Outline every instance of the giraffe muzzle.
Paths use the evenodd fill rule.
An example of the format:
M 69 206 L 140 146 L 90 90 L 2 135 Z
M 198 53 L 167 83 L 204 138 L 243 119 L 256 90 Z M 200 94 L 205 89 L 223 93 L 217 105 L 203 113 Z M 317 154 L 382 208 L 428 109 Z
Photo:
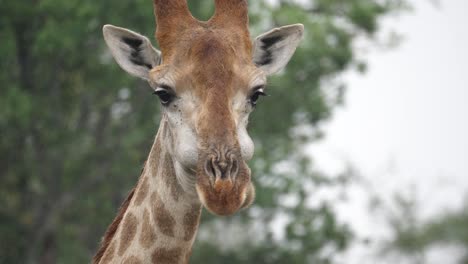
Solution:
M 250 180 L 250 170 L 245 162 L 242 158 L 240 151 L 212 151 L 200 158 L 197 171 L 197 183 L 196 188 L 201 201 L 206 208 L 213 213 L 219 215 L 231 215 L 246 205 L 246 199 L 250 205 L 250 193 L 254 192 L 252 184 Z

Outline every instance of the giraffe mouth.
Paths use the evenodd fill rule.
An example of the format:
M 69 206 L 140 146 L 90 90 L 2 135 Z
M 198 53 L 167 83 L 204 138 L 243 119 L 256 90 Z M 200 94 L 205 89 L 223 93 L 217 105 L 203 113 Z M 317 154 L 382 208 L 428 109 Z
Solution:
M 200 200 L 206 209 L 217 215 L 231 215 L 251 204 L 254 198 L 254 188 L 252 183 L 250 170 L 244 161 L 239 162 L 239 160 L 233 161 L 231 160 L 230 164 L 226 165 L 226 169 L 221 169 L 214 165 L 212 156 L 207 156 L 202 163 L 199 161 L 197 172 L 197 178 L 196 189 Z M 210 163 L 213 165 L 206 165 Z

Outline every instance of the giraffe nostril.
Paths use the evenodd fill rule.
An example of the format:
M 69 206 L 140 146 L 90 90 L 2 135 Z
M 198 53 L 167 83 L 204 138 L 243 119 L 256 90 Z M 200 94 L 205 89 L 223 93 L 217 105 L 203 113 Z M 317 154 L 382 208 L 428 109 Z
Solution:
M 214 183 L 217 179 L 224 180 L 230 179 L 233 180 L 236 176 L 238 172 L 239 168 L 238 161 L 235 155 L 231 154 L 226 155 L 222 156 L 216 155 L 209 155 L 205 163 L 205 172 L 207 176 L 209 176 L 211 182 Z
M 237 176 L 238 170 L 239 169 L 238 162 L 236 158 L 231 158 L 231 164 L 230 171 L 229 173 L 231 177 L 235 178 Z
M 216 160 L 215 162 L 214 158 L 208 158 L 205 163 L 205 172 L 209 177 L 211 182 L 213 183 L 217 173 L 216 172 L 215 166 Z

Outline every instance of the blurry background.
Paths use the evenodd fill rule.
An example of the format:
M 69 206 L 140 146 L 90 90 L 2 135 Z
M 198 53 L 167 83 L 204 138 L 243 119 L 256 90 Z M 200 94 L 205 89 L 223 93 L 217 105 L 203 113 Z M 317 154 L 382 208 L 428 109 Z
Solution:
M 400 0 L 334 0 L 270 1 L 250 1 L 251 33 L 255 36 L 276 26 L 301 22 L 306 28 L 305 39 L 285 71 L 269 81 L 268 93 L 273 95 L 261 101 L 251 117 L 250 132 L 256 143 L 255 159 L 251 162 L 258 195 L 253 207 L 233 217 L 219 218 L 205 212 L 190 263 L 468 263 L 468 131 L 468 30 L 468 2 L 461 0 L 432 1 Z M 119 68 L 104 45 L 101 30 L 103 24 L 109 23 L 152 36 L 155 28 L 151 1 L 70 0 L 66 1 L 50 0 L 24 1 L 0 0 L 0 263 L 86 263 L 91 259 L 106 228 L 114 217 L 120 204 L 136 182 L 158 127 L 159 103 L 145 83 L 129 76 Z M 208 19 L 213 11 L 212 0 L 189 1 L 193 13 L 200 19 Z

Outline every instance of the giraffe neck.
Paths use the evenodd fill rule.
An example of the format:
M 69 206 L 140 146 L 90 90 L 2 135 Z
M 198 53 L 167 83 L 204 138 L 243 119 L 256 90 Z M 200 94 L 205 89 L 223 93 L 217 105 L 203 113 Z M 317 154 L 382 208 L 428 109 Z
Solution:
M 95 263 L 181 263 L 188 263 L 195 235 L 198 228 L 201 211 L 201 203 L 185 192 L 177 180 L 174 161 L 167 150 L 164 143 L 170 141 L 166 126 L 163 118 L 157 135 L 137 186 L 123 205 L 119 214 L 107 231 L 103 243 L 104 250 L 101 254 L 102 258 L 95 260 Z M 108 235 L 113 237 L 107 239 Z

